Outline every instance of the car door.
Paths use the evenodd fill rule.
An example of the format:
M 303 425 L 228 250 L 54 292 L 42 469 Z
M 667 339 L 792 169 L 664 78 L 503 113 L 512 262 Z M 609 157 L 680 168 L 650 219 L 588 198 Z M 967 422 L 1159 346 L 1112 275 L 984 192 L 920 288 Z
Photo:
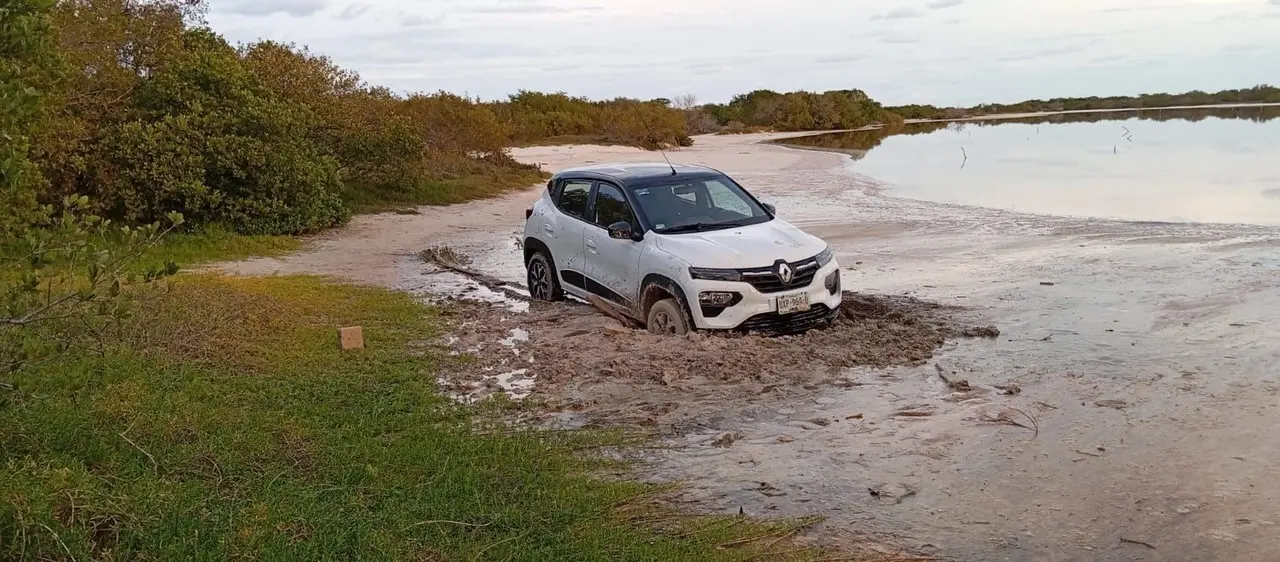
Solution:
M 561 281 L 571 292 L 575 288 L 580 292 L 585 290 L 586 261 L 584 255 L 583 234 L 587 225 L 589 205 L 593 182 L 589 180 L 567 179 L 561 182 L 553 200 L 559 212 L 549 214 L 548 219 L 543 224 L 543 236 L 547 245 L 550 250 Z
M 585 227 L 584 246 L 587 265 L 587 287 L 590 292 L 627 307 L 632 306 L 638 287 L 637 271 L 643 244 L 631 239 L 614 239 L 609 236 L 608 225 L 620 222 L 628 222 L 636 231 L 640 228 L 631 207 L 621 189 L 616 185 L 605 182 L 598 182 L 593 199 L 590 224 Z

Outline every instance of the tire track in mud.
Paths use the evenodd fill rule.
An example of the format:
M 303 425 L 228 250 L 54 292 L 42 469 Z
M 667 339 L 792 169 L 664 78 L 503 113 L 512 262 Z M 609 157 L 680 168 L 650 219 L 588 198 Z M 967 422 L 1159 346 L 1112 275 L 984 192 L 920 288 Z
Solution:
M 696 332 L 683 337 L 661 336 L 626 328 L 591 307 L 573 303 L 533 303 L 528 313 L 466 301 L 448 304 L 449 334 L 444 344 L 459 358 L 442 384 L 454 396 L 469 402 L 496 392 L 512 393 L 510 379 L 526 381 L 515 394 L 525 396 L 529 387 L 544 413 L 572 411 L 597 424 L 622 426 L 674 424 L 711 415 L 724 408 L 726 400 L 746 400 L 766 393 L 799 390 L 839 379 L 844 369 L 859 366 L 880 367 L 923 364 L 949 339 L 965 337 L 998 337 L 999 329 L 966 322 L 971 313 L 961 308 L 898 296 L 846 293 L 839 317 L 832 326 L 793 336 L 725 335 Z

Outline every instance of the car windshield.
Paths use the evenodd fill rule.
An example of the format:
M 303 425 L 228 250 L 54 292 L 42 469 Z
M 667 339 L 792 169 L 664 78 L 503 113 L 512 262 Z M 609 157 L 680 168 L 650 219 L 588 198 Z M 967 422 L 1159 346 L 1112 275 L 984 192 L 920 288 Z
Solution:
M 681 181 L 664 185 L 636 188 L 634 193 L 640 207 L 656 232 L 672 234 L 722 229 L 768 222 L 772 217 L 737 184 L 725 177 L 712 177 L 702 179 Z

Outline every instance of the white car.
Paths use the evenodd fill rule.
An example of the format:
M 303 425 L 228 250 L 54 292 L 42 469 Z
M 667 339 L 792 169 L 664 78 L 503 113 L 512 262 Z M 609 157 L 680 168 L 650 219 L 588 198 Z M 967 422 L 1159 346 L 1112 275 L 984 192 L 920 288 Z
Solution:
M 839 313 L 842 296 L 840 269 L 827 243 L 776 217 L 773 206 L 760 202 L 726 174 L 706 167 L 661 163 L 618 163 L 587 166 L 560 171 L 548 182 L 547 189 L 527 212 L 523 246 L 530 296 L 540 300 L 561 300 L 566 293 L 586 300 L 593 295 L 614 304 L 655 333 L 683 334 L 691 329 L 752 331 L 773 334 L 797 333 L 831 322 Z

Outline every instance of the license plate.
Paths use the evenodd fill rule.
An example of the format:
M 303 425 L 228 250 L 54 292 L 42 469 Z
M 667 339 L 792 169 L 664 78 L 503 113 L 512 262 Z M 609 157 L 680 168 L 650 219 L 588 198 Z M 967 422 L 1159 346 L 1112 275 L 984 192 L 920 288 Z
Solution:
M 806 293 L 782 295 L 777 297 L 776 307 L 779 314 L 784 315 L 807 311 L 811 308 Z

